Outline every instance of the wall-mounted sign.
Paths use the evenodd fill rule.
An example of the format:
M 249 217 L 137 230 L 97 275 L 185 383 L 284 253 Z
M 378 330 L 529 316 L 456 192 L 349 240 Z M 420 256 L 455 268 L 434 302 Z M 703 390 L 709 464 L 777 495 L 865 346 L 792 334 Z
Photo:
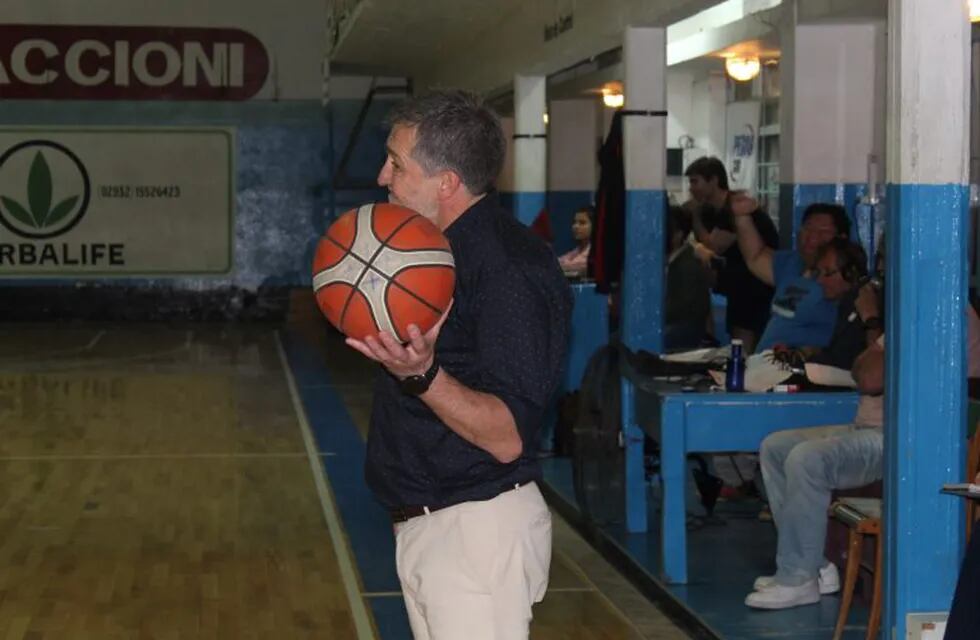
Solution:
M 246 100 L 261 91 L 269 72 L 269 58 L 263 45 L 257 38 L 240 29 L 45 25 L 0 25 L 0 99 L 169 100 Z
M 233 136 L 229 129 L 64 129 L 0 128 L 0 277 L 22 275 L 78 276 L 195 274 L 226 273 L 232 268 Z
M 726 108 L 726 163 L 729 175 L 730 188 L 734 190 L 746 190 L 752 193 L 757 193 L 756 174 L 758 155 L 758 132 L 761 113 L 761 105 L 758 101 L 729 103 Z

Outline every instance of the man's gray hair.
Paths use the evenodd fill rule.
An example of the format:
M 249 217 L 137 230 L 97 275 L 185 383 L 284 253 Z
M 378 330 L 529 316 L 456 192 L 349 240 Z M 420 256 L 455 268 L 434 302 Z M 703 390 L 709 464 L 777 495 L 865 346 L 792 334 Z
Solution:
M 389 124 L 416 127 L 416 142 L 412 155 L 428 175 L 444 170 L 453 170 L 472 194 L 479 195 L 492 189 L 503 165 L 506 144 L 499 118 L 482 100 L 467 92 L 457 90 L 437 91 L 409 99 L 393 108 L 387 119 Z

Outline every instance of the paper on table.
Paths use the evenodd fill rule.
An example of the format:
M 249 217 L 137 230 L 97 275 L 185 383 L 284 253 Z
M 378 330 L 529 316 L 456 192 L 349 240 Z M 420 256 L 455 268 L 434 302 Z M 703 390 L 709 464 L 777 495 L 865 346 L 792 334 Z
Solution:
M 723 346 L 724 347 L 704 348 L 662 355 L 661 359 L 665 361 L 675 362 L 696 363 L 706 363 L 721 359 L 727 358 L 729 354 L 729 347 Z
M 807 378 L 812 382 L 819 385 L 856 388 L 857 385 L 850 371 L 827 365 L 812 363 L 806 363 L 805 367 Z
M 770 350 L 751 356 L 746 360 L 746 368 L 744 386 L 746 392 L 764 392 L 791 377 L 792 372 L 780 364 L 772 361 Z M 710 375 L 718 386 L 725 386 L 725 372 L 710 371 Z

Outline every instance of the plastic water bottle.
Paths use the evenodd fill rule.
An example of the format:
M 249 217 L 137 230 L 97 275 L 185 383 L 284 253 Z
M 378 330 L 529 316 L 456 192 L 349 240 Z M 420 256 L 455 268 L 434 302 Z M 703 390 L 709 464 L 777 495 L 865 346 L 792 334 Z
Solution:
M 745 360 L 743 353 L 743 344 L 741 339 L 733 339 L 731 343 L 730 354 L 727 362 L 726 373 L 726 391 L 731 392 L 740 392 L 744 391 Z

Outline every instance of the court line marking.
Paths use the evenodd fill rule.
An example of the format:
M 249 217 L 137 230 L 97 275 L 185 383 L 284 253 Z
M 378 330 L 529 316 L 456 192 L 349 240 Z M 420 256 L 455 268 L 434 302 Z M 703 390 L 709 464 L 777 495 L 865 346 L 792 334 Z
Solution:
M 360 589 L 350 550 L 340 519 L 329 481 L 317 455 L 312 432 L 300 397 L 295 379 L 291 371 L 279 331 L 274 332 L 283 372 L 286 378 L 296 414 L 306 447 L 310 465 L 322 510 L 336 555 L 357 635 L 358 640 L 376 640 L 374 628 L 366 608 Z
M 573 559 L 569 553 L 559 549 L 553 549 L 553 556 L 557 555 L 563 559 L 570 569 L 592 587 L 591 591 L 597 594 L 600 600 L 631 629 L 641 637 L 643 637 L 643 633 L 640 629 L 638 624 L 605 593 L 598 586 L 591 578 L 580 564 Z M 616 578 L 628 585 L 638 592 L 639 591 L 603 558 L 599 556 L 603 563 L 607 565 Z M 669 619 L 659 607 L 651 603 L 658 613 L 668 620 L 673 627 L 679 628 L 674 622 Z M 599 553 L 589 546 L 592 553 Z M 588 545 L 586 541 L 579 539 L 583 544 Z M 572 532 L 577 536 L 577 532 Z
M 61 349 L 55 349 L 47 352 L 36 354 L 31 354 L 32 360 L 57 359 L 66 356 L 79 354 L 92 351 L 106 334 L 107 330 L 100 330 L 84 345 L 77 345 Z M 3 361 L 14 361 L 25 356 L 27 354 L 18 354 L 11 356 L 5 353 L 0 359 Z
M 95 348 L 95 347 L 108 332 L 104 330 L 100 330 L 84 347 L 84 351 L 90 351 Z
M 85 359 L 63 359 L 59 356 L 49 357 L 49 354 L 42 354 L 26 363 L 18 362 L 24 356 L 8 357 L 0 357 L 0 371 L 4 372 L 29 373 L 41 372 L 55 374 L 83 369 L 91 369 L 136 363 L 146 363 L 143 361 L 179 354 L 190 350 L 192 344 L 190 331 L 183 345 L 159 351 L 142 353 L 125 356 Z M 60 355 L 71 355 L 79 353 L 80 349 L 76 348 L 69 352 L 64 352 Z M 5 368 L 17 364 L 17 369 L 10 370 Z
M 354 384 L 332 383 L 316 383 L 314 384 L 307 384 L 302 386 L 303 389 L 314 389 L 329 388 L 344 391 L 362 391 L 369 392 L 373 391 L 373 384 Z
M 596 592 L 596 588 L 586 586 L 584 587 L 549 587 L 546 593 L 580 593 L 585 592 L 589 593 Z M 402 591 L 384 591 L 382 592 L 363 592 L 361 595 L 368 598 L 385 597 L 403 597 Z

